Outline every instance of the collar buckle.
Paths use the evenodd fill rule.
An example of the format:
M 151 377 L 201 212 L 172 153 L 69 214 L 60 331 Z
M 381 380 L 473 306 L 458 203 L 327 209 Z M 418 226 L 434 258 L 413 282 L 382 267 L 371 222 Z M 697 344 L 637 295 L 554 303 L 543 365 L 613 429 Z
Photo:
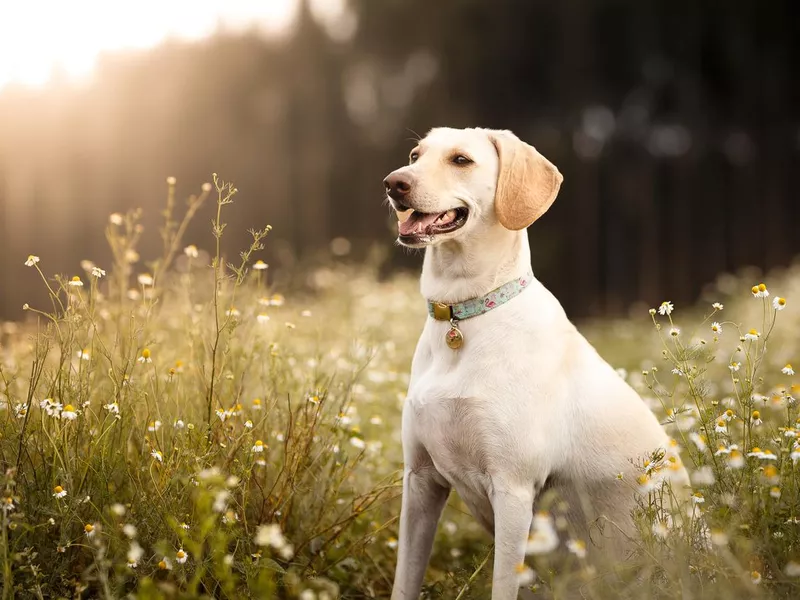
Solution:
M 452 311 L 452 307 L 446 304 L 438 302 L 433 302 L 432 305 L 433 311 L 433 315 L 434 319 L 442 321 L 449 321 L 453 318 Z

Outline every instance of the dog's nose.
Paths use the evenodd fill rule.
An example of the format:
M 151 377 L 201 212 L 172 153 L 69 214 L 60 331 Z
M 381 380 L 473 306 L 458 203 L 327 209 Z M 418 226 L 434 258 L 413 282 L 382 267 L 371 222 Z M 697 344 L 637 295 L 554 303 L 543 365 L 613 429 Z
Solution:
M 398 201 L 410 193 L 412 186 L 412 179 L 408 174 L 395 171 L 385 178 L 384 182 L 387 194 L 393 199 Z

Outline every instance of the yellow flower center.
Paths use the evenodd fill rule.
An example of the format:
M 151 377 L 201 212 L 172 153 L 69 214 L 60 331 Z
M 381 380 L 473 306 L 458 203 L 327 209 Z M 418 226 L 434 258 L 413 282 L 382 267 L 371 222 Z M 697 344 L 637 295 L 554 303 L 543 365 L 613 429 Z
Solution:
M 237 403 L 235 407 L 235 410 L 240 411 L 243 409 L 242 404 L 238 403 Z
M 151 353 L 149 349 L 148 348 L 144 348 L 142 352 L 142 357 L 146 359 L 150 358 L 151 357 Z
M 63 492 L 63 487 L 59 485 L 58 485 L 54 487 L 54 493 L 59 494 Z
M 637 478 L 637 482 L 641 485 L 645 485 L 648 481 L 649 479 L 648 475 L 644 474 L 642 475 L 641 475 Z
M 775 477 L 777 474 L 777 468 L 771 465 L 770 465 L 764 468 L 764 475 L 770 478 Z
M 765 284 L 764 283 L 760 283 L 758 286 L 758 290 L 761 292 L 763 292 L 767 290 L 767 288 Z
M 178 559 L 183 558 L 186 556 L 186 555 L 184 551 L 183 550 L 179 550 L 176 555 Z
M 732 410 L 731 409 L 727 409 L 725 414 L 726 414 L 727 417 L 733 417 L 734 414 Z
M 252 401 L 253 405 L 260 406 L 261 404 L 261 400 L 258 398 L 257 398 Z
M 80 277 L 78 276 L 73 276 L 72 279 L 72 281 L 76 282 L 80 281 Z
M 94 530 L 94 526 L 91 524 L 86 524 L 84 528 L 84 529 L 86 533 L 90 533 Z
M 158 564 L 158 568 L 164 570 L 168 569 L 167 568 L 166 562 L 163 560 L 161 560 Z
M 68 404 L 66 406 L 65 404 L 63 411 L 66 412 L 74 412 L 74 410 L 75 410 L 73 406 L 74 405 Z
M 780 297 L 782 298 L 778 298 L 778 303 L 779 305 L 783 306 L 787 303 L 786 302 L 785 298 Z
M 519 563 L 515 568 L 516 572 L 519 574 L 523 573 L 527 570 L 527 566 L 523 563 Z
M 751 452 L 756 453 L 760 453 L 761 451 L 762 450 L 758 447 L 753 447 L 751 451 Z
M 751 290 L 753 294 L 757 294 L 759 291 L 759 290 L 758 286 L 753 286 L 751 289 Z
M 262 440 L 258 440 L 255 442 L 255 446 L 260 447 L 262 447 L 264 445 Z
M 758 334 L 757 330 L 753 329 L 752 329 L 747 332 L 751 335 L 753 335 L 757 336 Z
M 757 411 L 753 411 L 752 416 L 753 420 L 754 418 L 755 420 L 760 419 L 760 412 L 756 410 Z

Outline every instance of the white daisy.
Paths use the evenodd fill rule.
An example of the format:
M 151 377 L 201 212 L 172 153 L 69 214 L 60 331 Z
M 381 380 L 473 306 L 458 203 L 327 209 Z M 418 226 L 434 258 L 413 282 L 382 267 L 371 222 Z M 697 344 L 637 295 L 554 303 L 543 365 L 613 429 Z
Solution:
M 571 539 L 566 542 L 567 549 L 579 558 L 585 558 L 587 553 L 585 541 L 578 539 Z
M 787 363 L 781 370 L 783 374 L 791 376 L 795 375 L 795 372 L 791 364 Z
M 67 494 L 66 490 L 61 486 L 60 485 L 56 485 L 53 490 L 53 497 L 54 497 L 59 499 L 65 497 Z
M 744 335 L 744 339 L 750 341 L 754 341 L 760 338 L 760 334 L 757 330 L 753 329 L 751 329 Z
M 723 304 L 719 303 L 720 302 L 716 302 L 712 304 L 712 308 L 719 311 L 723 310 Z
M 255 453 L 261 453 L 264 451 L 265 445 L 264 447 L 264 442 L 261 440 L 257 440 L 250 450 Z
M 180 564 L 184 564 L 187 560 L 187 555 L 183 548 L 181 548 L 177 551 L 176 556 L 176 561 Z
M 776 311 L 778 311 L 783 310 L 786 306 L 786 299 L 781 297 L 775 297 L 773 300 L 773 306 Z
M 153 450 L 152 452 L 151 450 L 151 455 L 153 458 L 159 462 L 163 462 L 163 456 L 161 452 L 157 450 Z
M 712 332 L 718 335 L 721 334 L 723 329 L 721 324 L 718 322 L 714 322 L 711 324 L 711 328 Z
M 63 409 L 60 414 L 61 419 L 73 420 L 77 418 L 77 413 L 75 409 L 71 404 L 67 404 Z
M 532 532 L 527 542 L 526 549 L 526 554 L 546 554 L 554 550 L 559 545 L 559 539 L 553 523 L 553 519 L 548 512 L 539 512 L 533 517 Z
M 673 312 L 674 308 L 673 304 L 669 301 L 663 301 L 659 307 L 658 312 L 662 315 L 669 315 Z

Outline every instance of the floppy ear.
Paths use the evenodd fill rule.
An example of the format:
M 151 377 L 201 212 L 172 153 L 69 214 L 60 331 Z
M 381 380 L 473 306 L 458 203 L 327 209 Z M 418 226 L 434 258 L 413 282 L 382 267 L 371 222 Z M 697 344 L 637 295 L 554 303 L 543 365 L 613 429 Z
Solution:
M 499 170 L 495 198 L 495 209 L 499 222 L 509 230 L 520 230 L 525 229 L 545 213 L 555 199 L 563 179 L 557 168 L 533 147 L 523 142 L 509 131 L 490 131 L 489 136 L 496 149 L 499 159 Z

